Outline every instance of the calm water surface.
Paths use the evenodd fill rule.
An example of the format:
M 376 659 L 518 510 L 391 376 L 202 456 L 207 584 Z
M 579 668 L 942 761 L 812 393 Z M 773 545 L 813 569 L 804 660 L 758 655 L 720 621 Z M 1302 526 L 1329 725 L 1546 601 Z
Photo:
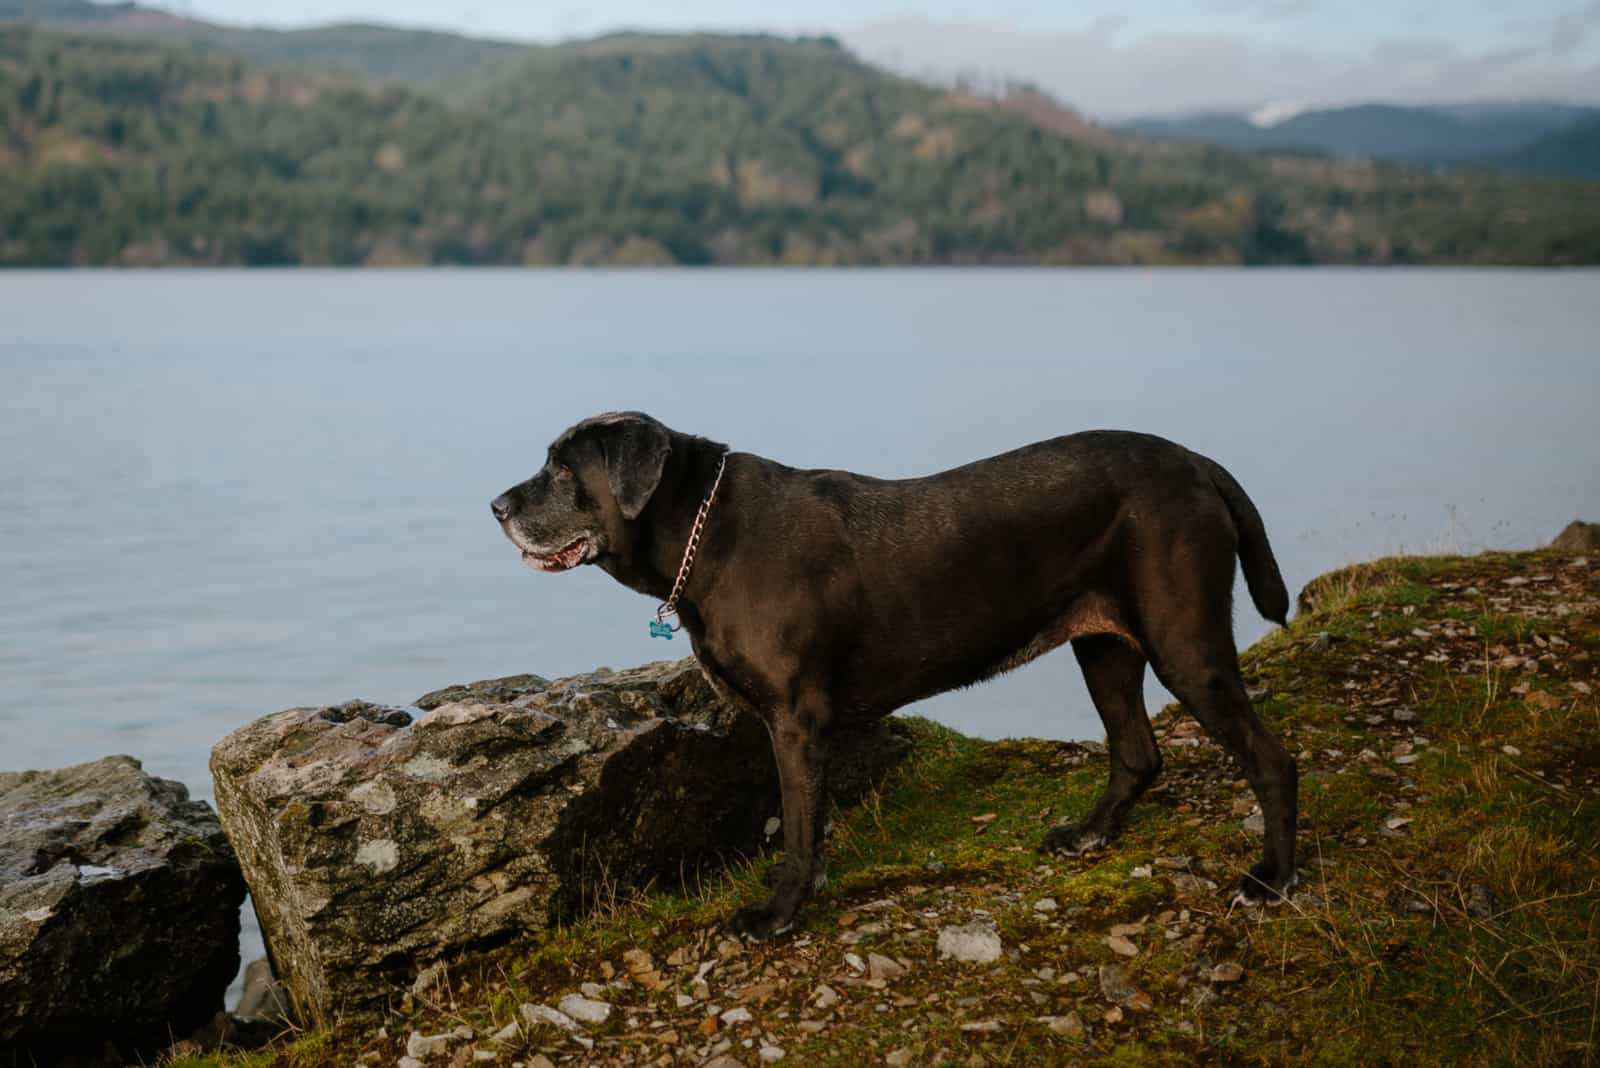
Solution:
M 0 273 L 0 591 L 0 768 L 48 767 L 125 751 L 209 796 L 205 757 L 213 741 L 247 719 L 291 705 L 361 697 L 401 703 L 444 683 L 525 671 L 556 674 L 688 653 L 687 641 L 651 642 L 645 627 L 652 605 L 594 568 L 552 577 L 527 571 L 489 517 L 487 500 L 540 465 L 547 440 L 582 415 L 624 406 L 797 466 L 839 466 L 888 477 L 923 474 L 1044 437 L 1100 426 L 1162 433 L 1223 461 L 1259 503 L 1292 590 L 1323 569 L 1386 552 L 1535 546 L 1576 515 L 1599 518 L 1600 273 L 999 271 L 841 272 Z M 1099 728 L 1071 657 L 1062 652 L 997 683 L 929 703 L 922 711 L 980 735 L 1098 736 Z M 1265 629 L 1241 598 L 1241 645 Z
M 1574 515 L 1599 520 L 1600 274 L 1589 272 L 986 271 L 0 273 L 0 691 L 0 769 L 51 767 L 126 751 L 209 799 L 208 748 L 237 724 L 284 707 L 361 697 L 400 704 L 446 683 L 527 671 L 551 675 L 688 654 L 687 641 L 652 642 L 645 628 L 653 606 L 594 568 L 552 577 L 528 571 L 489 517 L 489 498 L 538 468 L 548 439 L 583 415 L 639 407 L 673 425 L 799 466 L 844 467 L 887 478 L 923 474 L 1045 437 L 1096 427 L 1134 428 L 1171 437 L 1226 464 L 1258 503 L 1292 591 L 1326 568 L 1388 552 L 1541 545 Z M 1000 681 L 918 706 L 922 713 L 982 736 L 1098 737 L 1101 732 L 1071 656 L 1062 651 Z M 1243 597 L 1237 623 L 1241 645 L 1265 631 Z

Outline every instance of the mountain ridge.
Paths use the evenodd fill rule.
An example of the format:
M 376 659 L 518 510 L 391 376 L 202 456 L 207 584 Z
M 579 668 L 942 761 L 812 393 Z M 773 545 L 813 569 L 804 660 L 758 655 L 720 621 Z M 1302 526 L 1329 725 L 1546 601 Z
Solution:
M 1587 263 L 1600 261 L 1600 186 L 1438 174 L 1401 167 L 1168 145 L 1101 129 L 1037 93 L 993 97 L 927 85 L 874 68 L 827 38 L 622 33 L 560 46 L 521 47 L 436 84 L 438 65 L 408 66 L 408 84 L 320 61 L 264 64 L 215 44 L 85 29 L 0 27 L 0 263 L 22 264 L 1016 264 Z
M 1337 158 L 1368 158 L 1435 166 L 1471 167 L 1582 177 L 1592 177 L 1592 172 L 1564 168 L 1561 155 L 1522 155 L 1533 145 L 1545 139 L 1583 130 L 1584 123 L 1600 116 L 1600 109 L 1576 104 L 1538 101 L 1507 101 L 1490 103 L 1413 106 L 1373 103 L 1334 108 L 1304 108 L 1279 123 L 1257 124 L 1244 112 L 1215 111 L 1176 116 L 1142 118 L 1115 125 L 1117 131 L 1167 141 L 1194 141 L 1242 150 L 1318 152 Z
M 120 34 L 187 46 L 205 53 L 229 54 L 263 63 L 338 67 L 350 73 L 431 88 L 539 46 L 445 31 L 354 21 L 339 22 L 298 29 L 281 29 L 214 22 L 132 2 L 98 3 L 93 0 L 0 0 L 0 23 L 33 23 L 52 29 L 76 29 Z

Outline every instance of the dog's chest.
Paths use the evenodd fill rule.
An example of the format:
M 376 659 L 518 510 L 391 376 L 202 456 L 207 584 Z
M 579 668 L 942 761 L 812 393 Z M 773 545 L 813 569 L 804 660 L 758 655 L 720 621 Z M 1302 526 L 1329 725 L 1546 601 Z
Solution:
M 741 672 L 724 657 L 720 657 L 713 645 L 702 636 L 691 633 L 691 640 L 696 659 L 702 675 L 718 698 L 724 702 L 743 711 L 760 714 L 772 704 L 765 694 L 766 688 L 749 671 Z

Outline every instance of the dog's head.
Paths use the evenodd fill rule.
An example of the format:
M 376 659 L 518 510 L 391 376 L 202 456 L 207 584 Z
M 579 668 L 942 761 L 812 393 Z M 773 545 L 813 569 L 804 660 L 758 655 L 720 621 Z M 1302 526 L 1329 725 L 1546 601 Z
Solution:
M 672 449 L 670 433 L 664 425 L 639 411 L 598 415 L 572 426 L 550 445 L 544 466 L 530 478 L 493 500 L 491 509 L 509 539 L 522 551 L 524 562 L 543 571 L 563 571 L 625 549 L 628 543 L 628 524 L 639 517 L 661 480 L 664 466 Z

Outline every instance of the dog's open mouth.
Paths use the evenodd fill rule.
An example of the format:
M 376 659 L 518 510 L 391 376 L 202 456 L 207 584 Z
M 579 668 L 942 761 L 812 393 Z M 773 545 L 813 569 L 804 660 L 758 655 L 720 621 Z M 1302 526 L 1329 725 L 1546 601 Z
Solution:
M 580 537 L 566 547 L 550 554 L 542 554 L 524 550 L 522 554 L 524 562 L 540 570 L 548 572 L 558 572 L 570 569 L 586 561 L 590 546 L 588 538 Z

